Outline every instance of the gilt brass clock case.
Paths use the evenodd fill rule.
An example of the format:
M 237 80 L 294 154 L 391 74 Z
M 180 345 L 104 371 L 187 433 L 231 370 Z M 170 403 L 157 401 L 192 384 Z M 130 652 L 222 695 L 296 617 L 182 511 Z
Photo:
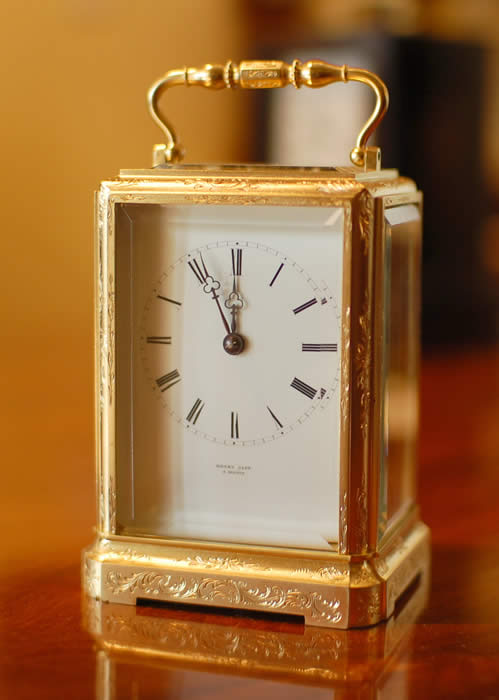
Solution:
M 85 593 L 106 602 L 135 604 L 141 599 L 300 615 L 309 624 L 342 628 L 371 625 L 391 615 L 398 597 L 429 564 L 429 530 L 420 522 L 415 492 L 418 374 L 419 261 L 421 233 L 421 194 L 414 183 L 394 170 L 381 170 L 378 150 L 365 148 L 367 129 L 351 155 L 357 166 L 332 168 L 287 168 L 272 166 L 199 166 L 168 163 L 180 154 L 171 128 L 165 125 L 168 144 L 155 148 L 155 168 L 148 170 L 124 170 L 116 180 L 103 182 L 96 199 L 97 243 L 96 398 L 98 523 L 95 543 L 82 555 Z M 335 478 L 328 518 L 330 533 L 321 546 L 282 525 L 285 536 L 258 537 L 254 530 L 231 535 L 225 519 L 220 526 L 167 524 L 169 496 L 153 501 L 162 488 L 159 473 L 177 468 L 185 482 L 192 465 L 175 458 L 144 475 L 149 458 L 134 437 L 134 381 L 146 385 L 148 378 L 128 379 L 141 373 L 132 351 L 142 343 L 147 366 L 149 349 L 169 352 L 173 336 L 151 334 L 158 329 L 147 327 L 147 312 L 140 310 L 142 321 L 128 321 L 135 293 L 129 291 L 135 268 L 129 264 L 154 217 L 168 217 L 158 230 L 170 230 L 186 211 L 207 218 L 220 211 L 220 221 L 240 221 L 248 229 L 248 254 L 261 246 L 289 267 L 288 259 L 268 243 L 268 227 L 258 232 L 260 217 L 311 220 L 342 221 L 335 232 L 341 269 L 335 279 L 339 291 L 327 297 L 318 292 L 302 305 L 290 304 L 291 320 L 313 304 L 315 313 L 335 298 L 338 336 L 335 343 L 302 343 L 298 351 L 314 349 L 321 355 L 310 367 L 337 359 L 337 379 L 319 390 L 296 377 L 286 385 L 292 396 L 311 401 L 318 411 L 306 411 L 308 430 L 313 431 L 326 399 L 331 399 L 332 432 L 337 456 L 327 478 Z M 228 324 L 230 285 L 236 285 L 236 250 L 245 250 L 238 235 L 228 240 L 227 265 L 233 249 L 233 279 L 219 282 L 210 274 L 222 243 L 181 250 L 180 256 L 167 255 L 169 275 L 150 285 L 149 302 L 138 304 L 147 310 L 159 298 L 180 308 L 182 300 L 167 296 L 162 287 L 183 264 L 188 276 L 198 260 L 199 295 Z M 158 396 L 167 395 L 168 419 L 181 426 L 165 442 L 185 439 L 185 444 L 218 443 L 221 450 L 262 449 L 258 439 L 247 445 L 239 434 L 238 412 L 231 411 L 230 433 L 225 441 L 216 437 L 217 426 L 200 435 L 198 416 L 209 419 L 202 399 L 175 405 L 174 392 L 180 392 L 181 371 L 170 366 L 164 374 L 153 374 L 150 383 Z M 253 63 L 167 73 L 177 84 L 228 85 L 238 79 L 242 87 L 278 87 L 306 75 L 326 85 L 327 64 Z M 208 511 L 226 510 L 235 514 L 247 508 L 247 523 L 260 506 L 255 495 L 221 481 L 210 491 L 204 468 L 189 476 L 190 487 L 176 503 L 183 503 L 201 482 Z M 313 490 L 307 489 L 315 468 L 314 459 L 296 464 L 295 482 L 314 511 Z M 146 517 L 131 511 L 135 476 L 152 504 Z M 285 421 L 267 405 L 274 431 L 266 444 L 286 443 Z M 293 234 L 301 247 L 314 250 L 313 224 Z M 269 486 L 278 513 L 281 494 L 288 494 L 285 476 Z M 298 416 L 292 440 L 306 440 L 303 416 Z M 165 443 L 164 435 L 145 421 L 144 434 Z M 346 77 L 345 68 L 333 67 L 329 82 Z M 265 492 L 265 475 L 260 468 L 258 479 L 256 487 Z M 331 481 L 325 481 L 321 500 L 323 509 Z M 196 362 L 203 349 L 192 350 Z M 311 282 L 306 273 L 299 283 Z M 261 285 L 272 286 L 268 277 Z

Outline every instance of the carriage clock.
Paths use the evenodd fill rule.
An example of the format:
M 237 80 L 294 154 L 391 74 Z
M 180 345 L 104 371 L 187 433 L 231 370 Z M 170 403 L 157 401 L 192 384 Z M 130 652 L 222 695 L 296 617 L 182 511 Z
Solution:
M 154 147 L 152 169 L 121 171 L 119 178 L 103 182 L 96 198 L 97 259 L 96 376 L 98 524 L 96 542 L 82 554 L 85 593 L 100 600 L 134 605 L 149 600 L 296 615 L 307 624 L 343 628 L 371 625 L 391 615 L 398 597 L 423 571 L 429 556 L 429 531 L 419 518 L 414 485 L 418 420 L 419 309 L 421 226 L 421 195 L 413 182 L 392 169 L 382 169 L 380 149 L 366 143 L 388 109 L 388 91 L 379 77 L 369 71 L 317 61 L 297 62 L 247 61 L 169 71 L 147 93 L 151 115 L 166 135 L 166 143 Z M 376 103 L 351 152 L 352 167 L 281 167 L 270 165 L 181 165 L 183 150 L 158 104 L 167 89 L 179 85 L 212 88 L 317 88 L 349 80 L 364 83 L 375 91 Z

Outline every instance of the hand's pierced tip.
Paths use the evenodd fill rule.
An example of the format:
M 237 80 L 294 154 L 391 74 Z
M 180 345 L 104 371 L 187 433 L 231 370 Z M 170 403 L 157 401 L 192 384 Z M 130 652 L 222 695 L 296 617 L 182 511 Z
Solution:
M 220 289 L 220 282 L 216 280 L 212 277 L 209 274 L 205 279 L 205 283 L 203 287 L 203 291 L 206 293 L 210 293 L 219 289 Z
M 229 296 L 224 303 L 225 307 L 229 309 L 241 309 L 243 306 L 243 300 L 240 295 L 236 292 L 232 292 Z

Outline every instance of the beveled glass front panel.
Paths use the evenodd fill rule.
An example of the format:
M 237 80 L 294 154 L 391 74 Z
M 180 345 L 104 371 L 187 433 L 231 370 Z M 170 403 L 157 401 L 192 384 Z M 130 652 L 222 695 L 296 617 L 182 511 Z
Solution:
M 384 396 L 381 446 L 380 503 L 380 535 L 415 501 L 415 479 L 416 447 L 418 432 L 418 373 L 419 351 L 420 272 L 421 218 L 419 208 L 415 205 L 406 205 L 388 209 L 385 213 L 384 244 L 384 294 L 382 392 Z
M 343 208 L 122 204 L 116 209 L 116 429 L 117 525 L 118 533 L 328 549 L 338 540 L 339 486 L 339 420 L 343 235 Z M 243 338 L 244 349 L 233 354 L 224 343 L 229 334 Z

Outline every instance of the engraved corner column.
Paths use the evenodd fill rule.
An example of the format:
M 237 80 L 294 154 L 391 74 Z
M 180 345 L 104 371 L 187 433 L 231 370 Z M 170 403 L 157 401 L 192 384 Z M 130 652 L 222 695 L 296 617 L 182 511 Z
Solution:
M 352 224 L 351 315 L 351 384 L 350 401 L 351 421 L 350 444 L 350 468 L 346 485 L 346 506 L 348 522 L 346 542 L 342 542 L 341 553 L 364 554 L 369 550 L 369 517 L 376 517 L 376 513 L 371 513 L 369 506 L 370 472 L 371 406 L 373 398 L 372 384 L 373 374 L 373 340 L 372 336 L 373 278 L 374 199 L 367 190 L 363 190 L 353 201 Z

